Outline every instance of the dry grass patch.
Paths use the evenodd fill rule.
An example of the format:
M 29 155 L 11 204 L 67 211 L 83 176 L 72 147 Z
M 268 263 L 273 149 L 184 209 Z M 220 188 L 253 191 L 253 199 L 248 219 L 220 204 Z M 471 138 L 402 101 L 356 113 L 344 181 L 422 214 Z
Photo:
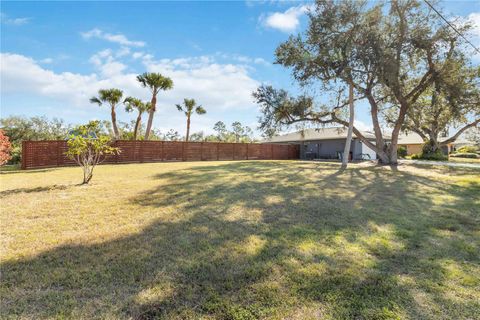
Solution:
M 99 166 L 90 186 L 79 186 L 80 172 L 79 168 L 67 168 L 4 172 L 0 175 L 1 219 L 1 318 L 51 319 L 131 318 L 138 319 L 406 319 L 472 319 L 480 315 L 480 170 L 465 168 L 427 167 L 402 165 L 397 168 L 354 165 L 343 171 L 339 169 L 339 164 L 292 161 L 244 161 L 234 162 L 159 163 L 155 164 L 109 165 Z

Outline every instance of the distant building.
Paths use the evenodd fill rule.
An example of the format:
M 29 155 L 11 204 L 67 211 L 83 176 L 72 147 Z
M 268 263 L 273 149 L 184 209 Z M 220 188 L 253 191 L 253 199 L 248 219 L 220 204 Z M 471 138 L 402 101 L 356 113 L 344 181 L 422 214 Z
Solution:
M 421 152 L 424 142 L 422 138 L 418 134 L 413 132 L 400 134 L 398 138 L 398 146 L 404 146 L 407 150 L 407 155 L 411 155 L 416 154 Z M 454 151 L 463 146 L 470 145 L 474 145 L 474 143 L 463 138 L 459 138 L 454 142 L 442 147 L 443 154 L 448 154 Z M 447 137 L 439 138 L 439 142 L 447 139 Z
M 275 136 L 265 141 L 271 143 L 288 143 L 300 145 L 300 159 L 340 159 L 345 147 L 347 133 L 347 129 L 343 127 L 334 127 L 332 128 L 326 128 L 308 129 L 283 135 Z M 363 143 L 353 134 L 350 152 L 350 159 L 358 160 L 377 159 L 377 155 L 375 151 L 371 149 Z M 375 145 L 375 136 L 373 132 L 365 131 L 361 131 L 362 135 Z M 389 136 L 387 140 L 389 141 Z

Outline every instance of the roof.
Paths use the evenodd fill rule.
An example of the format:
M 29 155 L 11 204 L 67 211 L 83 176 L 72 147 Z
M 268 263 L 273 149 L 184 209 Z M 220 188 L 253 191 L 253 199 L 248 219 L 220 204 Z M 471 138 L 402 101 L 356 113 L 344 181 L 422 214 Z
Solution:
M 341 127 L 333 127 L 331 128 L 313 128 L 286 134 L 272 137 L 272 138 L 266 140 L 266 142 L 287 142 L 308 141 L 321 140 L 342 139 L 346 139 L 347 133 L 347 128 Z M 360 131 L 365 138 L 369 139 L 375 139 L 374 133 L 369 131 Z M 356 136 L 354 133 L 353 135 L 354 139 Z
M 400 145 L 415 144 L 424 144 L 424 142 L 422 138 L 418 134 L 413 132 L 409 132 L 407 135 L 407 133 L 403 133 L 399 134 L 398 140 L 398 144 Z M 474 142 L 468 140 L 463 138 L 458 138 L 451 144 L 458 145 L 462 145 L 460 144 L 469 145 L 474 145 Z M 443 137 L 438 140 L 443 141 L 447 139 L 446 137 Z
M 410 133 L 403 133 L 399 134 L 398 139 L 398 143 L 399 145 L 408 144 L 423 144 L 424 142 L 420 135 L 417 135 L 419 134 L 412 132 L 408 132 Z

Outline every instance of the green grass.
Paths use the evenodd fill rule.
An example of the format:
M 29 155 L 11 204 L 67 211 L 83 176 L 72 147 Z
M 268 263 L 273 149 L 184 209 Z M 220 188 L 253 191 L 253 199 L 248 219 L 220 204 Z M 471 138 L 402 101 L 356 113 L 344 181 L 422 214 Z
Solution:
M 451 162 L 466 163 L 473 163 L 480 164 L 480 158 L 475 159 L 473 158 L 463 158 L 449 157 L 449 161 Z
M 404 165 L 394 168 L 356 164 L 343 171 L 339 170 L 339 164 L 292 161 L 245 161 L 241 162 L 214 162 L 135 164 L 98 167 L 90 186 L 80 186 L 81 172 L 79 167 L 5 172 L 0 175 L 1 217 L 1 318 L 44 319 L 125 319 L 475 319 L 480 313 L 480 171 L 466 168 L 448 168 Z

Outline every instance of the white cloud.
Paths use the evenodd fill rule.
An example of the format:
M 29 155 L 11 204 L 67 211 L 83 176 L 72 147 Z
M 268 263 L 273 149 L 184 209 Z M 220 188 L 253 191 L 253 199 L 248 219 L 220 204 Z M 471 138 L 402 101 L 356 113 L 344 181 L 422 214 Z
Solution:
M 213 57 L 205 56 L 177 59 L 162 59 L 158 61 L 148 60 L 142 60 L 148 72 L 159 72 L 173 79 L 174 85 L 174 89 L 163 94 L 166 100 L 174 104 L 186 97 L 193 97 L 202 104 L 218 110 L 225 110 L 229 109 L 236 110 L 246 109 L 254 107 L 251 97 L 251 93 L 260 84 L 250 77 L 247 70 L 244 66 L 232 64 L 220 64 L 214 61 Z
M 277 29 L 283 32 L 292 32 L 296 30 L 300 23 L 299 18 L 308 11 L 310 7 L 307 5 L 299 5 L 301 6 L 292 7 L 284 12 L 276 12 L 261 16 L 260 20 L 263 25 L 270 28 Z
M 126 70 L 127 66 L 120 62 L 116 61 L 113 55 L 113 51 L 110 49 L 105 49 L 93 55 L 89 60 L 101 73 L 101 75 L 107 78 L 113 76 L 122 74 L 123 71 Z M 119 55 L 117 51 L 116 57 L 120 57 L 124 55 L 123 53 Z
M 365 131 L 373 131 L 373 128 L 371 124 L 368 124 L 360 120 L 356 119 L 354 121 L 354 125 L 358 130 Z
M 2 24 L 12 25 L 19 26 L 27 24 L 31 19 L 31 18 L 24 17 L 20 18 L 9 18 L 6 14 L 2 13 L 0 15 L 0 19 Z
M 137 47 L 141 47 L 145 46 L 145 42 L 141 41 L 134 41 L 128 40 L 128 39 L 125 35 L 121 34 L 116 34 L 106 33 L 101 30 L 97 28 L 95 28 L 91 30 L 86 32 L 82 32 L 80 33 L 83 38 L 89 40 L 87 39 L 95 38 L 102 39 L 110 42 L 119 44 L 123 46 Z
M 255 58 L 254 61 L 255 64 L 259 64 L 267 66 L 270 66 L 271 65 L 270 62 L 269 62 L 262 58 Z
M 46 58 L 41 60 L 38 62 L 45 64 L 50 64 L 54 61 L 53 60 L 52 58 Z
M 473 12 L 467 16 L 467 21 L 471 24 L 472 28 L 470 31 L 471 36 L 469 37 L 472 44 L 478 49 L 480 49 L 480 12 Z M 480 54 L 477 50 L 472 50 L 472 56 L 473 60 L 477 62 L 480 61 Z M 470 45 L 466 48 L 471 49 Z
M 54 97 L 69 103 L 79 104 L 90 96 L 97 88 L 95 85 L 98 81 L 97 75 L 81 75 L 68 72 L 60 73 L 55 73 L 40 66 L 33 59 L 17 54 L 1 53 L 0 58 L 1 63 L 0 66 L 1 91 L 2 95 L 10 93 L 20 93 L 28 95 L 37 95 L 50 97 Z
M 142 52 L 134 52 L 132 55 L 133 59 L 138 59 L 144 56 L 144 53 Z
M 476 12 L 469 14 L 467 18 L 470 22 L 472 25 L 472 34 L 476 36 L 476 37 L 480 37 L 480 12 Z
M 116 52 L 116 56 L 119 57 L 121 57 L 129 55 L 131 51 L 130 48 L 126 47 L 122 47 Z
M 142 55 L 141 61 L 147 71 L 158 72 L 173 79 L 174 89 L 158 94 L 158 113 L 155 119 L 155 127 L 165 131 L 169 128 L 184 132 L 185 120 L 182 114 L 176 112 L 174 105 L 187 97 L 193 97 L 208 110 L 206 115 L 196 117 L 192 130 L 196 132 L 202 130 L 209 133 L 216 121 L 228 118 L 231 113 L 250 111 L 255 113 L 256 107 L 252 100 L 251 93 L 260 84 L 248 74 L 248 68 L 242 65 L 217 63 L 213 57 L 203 56 L 175 59 L 164 59 L 156 60 L 150 55 Z M 22 55 L 10 53 L 0 53 L 0 63 L 1 95 L 20 94 L 30 98 L 42 97 L 51 99 L 67 107 L 55 111 L 55 115 L 61 117 L 70 117 L 69 112 L 82 110 L 91 117 L 103 116 L 107 120 L 109 115 L 107 111 L 103 112 L 89 103 L 89 98 L 102 88 L 121 88 L 125 95 L 132 95 L 145 100 L 150 100 L 149 90 L 141 87 L 136 79 L 137 73 L 128 72 L 126 65 L 116 59 L 115 51 L 107 49 L 93 55 L 90 60 L 99 71 L 91 74 L 83 74 L 67 72 L 58 73 L 41 66 L 37 61 Z M 119 111 L 119 120 L 131 119 L 131 115 Z

